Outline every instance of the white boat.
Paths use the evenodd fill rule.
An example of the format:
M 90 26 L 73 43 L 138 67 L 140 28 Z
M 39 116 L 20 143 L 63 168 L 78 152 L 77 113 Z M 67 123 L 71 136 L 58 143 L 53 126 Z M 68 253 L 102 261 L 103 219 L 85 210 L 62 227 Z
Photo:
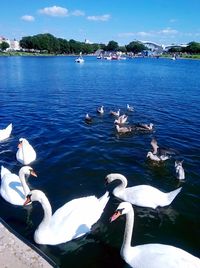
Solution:
M 84 61 L 83 56 L 82 58 L 82 53 L 80 53 L 80 56 L 75 59 L 75 62 L 79 63 L 83 63 Z

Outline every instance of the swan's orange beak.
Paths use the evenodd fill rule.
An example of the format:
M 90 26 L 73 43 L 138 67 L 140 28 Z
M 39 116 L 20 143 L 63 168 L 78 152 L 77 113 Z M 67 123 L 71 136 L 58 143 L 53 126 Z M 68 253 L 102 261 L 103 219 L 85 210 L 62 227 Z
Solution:
M 31 201 L 30 195 L 28 195 L 23 205 L 25 206 L 26 205 L 32 202 Z
M 118 217 L 122 215 L 121 212 L 122 211 L 117 210 L 110 219 L 110 223 L 111 222 L 115 221 Z
M 37 175 L 34 170 L 31 170 L 30 174 L 35 177 L 37 177 Z
M 22 148 L 22 143 L 19 143 L 17 147 L 18 149 Z

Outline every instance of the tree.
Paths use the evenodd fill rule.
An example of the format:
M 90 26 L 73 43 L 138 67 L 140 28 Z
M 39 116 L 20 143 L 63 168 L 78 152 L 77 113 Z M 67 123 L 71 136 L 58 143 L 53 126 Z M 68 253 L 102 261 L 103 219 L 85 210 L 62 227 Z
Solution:
M 194 42 L 195 41 L 191 42 L 190 42 L 186 48 L 184 48 L 184 52 L 193 53 L 191 54 L 196 54 L 200 53 L 200 43 Z
M 126 47 L 127 51 L 129 52 L 133 52 L 135 54 L 142 52 L 142 51 L 147 49 L 145 46 L 145 45 L 138 41 L 132 41 L 134 42 L 130 42 Z
M 109 42 L 106 48 L 108 52 L 109 51 L 117 51 L 119 47 L 117 42 L 113 41 L 109 41 Z
M 0 49 L 3 51 L 7 50 L 6 49 L 10 47 L 8 43 L 4 41 L 0 44 Z

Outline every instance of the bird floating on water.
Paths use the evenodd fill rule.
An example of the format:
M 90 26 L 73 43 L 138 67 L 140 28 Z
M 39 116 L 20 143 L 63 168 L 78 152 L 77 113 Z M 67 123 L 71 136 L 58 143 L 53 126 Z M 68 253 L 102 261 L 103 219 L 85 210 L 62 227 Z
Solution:
M 179 268 L 200 268 L 200 259 L 196 257 L 184 250 L 174 246 L 156 243 L 145 244 L 131 247 L 131 242 L 134 223 L 134 210 L 131 204 L 127 202 L 120 203 L 115 212 L 112 216 L 110 220 L 112 222 L 122 215 L 126 215 L 126 219 L 124 235 L 123 241 L 120 252 L 121 257 L 132 267 L 137 268 Z
M 127 122 L 128 116 L 124 114 L 120 116 L 119 115 L 118 119 L 115 119 L 114 123 L 119 125 L 123 125 Z
M 127 110 L 131 112 L 135 111 L 134 110 L 134 107 L 129 105 L 128 103 L 127 105 Z
M 102 114 L 104 114 L 104 106 L 101 106 L 97 108 L 97 113 Z
M 186 179 L 185 178 L 185 173 L 184 169 L 182 165 L 183 164 L 183 160 L 181 161 L 176 160 L 175 163 L 175 167 L 177 179 L 182 180 Z
M 19 140 L 18 149 L 16 155 L 16 157 L 19 162 L 24 165 L 27 165 L 36 160 L 36 153 L 34 149 L 27 139 L 23 138 L 20 138 Z
M 112 115 L 118 117 L 120 116 L 120 109 L 116 111 L 111 110 L 110 113 Z
M 92 118 L 93 117 L 89 116 L 88 112 L 85 117 L 85 121 L 87 124 L 91 124 L 92 122 Z
M 177 189 L 167 193 L 163 192 L 156 188 L 149 185 L 140 185 L 131 187 L 127 187 L 128 182 L 127 181 L 126 177 L 121 174 L 117 173 L 112 173 L 107 175 L 105 179 L 106 183 L 107 184 L 108 184 L 116 180 L 117 180 L 121 181 L 120 185 L 116 186 L 113 191 L 113 195 L 118 198 L 124 201 L 127 201 L 135 205 L 143 207 L 147 207 L 155 209 L 158 207 L 164 207 L 170 205 L 174 199 L 182 189 L 181 187 Z
M 9 138 L 11 134 L 12 130 L 12 123 L 10 124 L 5 128 L 0 130 L 0 141 L 3 141 Z
M 44 211 L 44 216 L 42 221 L 39 225 L 34 234 L 34 239 L 37 244 L 55 245 L 67 242 L 82 236 L 87 233 L 90 232 L 92 227 L 100 218 L 109 199 L 109 194 L 107 191 L 102 197 L 98 198 L 94 196 L 88 196 L 74 199 L 66 203 L 52 214 L 52 209 L 48 199 L 42 191 L 38 190 L 33 190 L 28 194 L 24 205 L 28 204 L 33 201 L 37 201 L 41 203 Z

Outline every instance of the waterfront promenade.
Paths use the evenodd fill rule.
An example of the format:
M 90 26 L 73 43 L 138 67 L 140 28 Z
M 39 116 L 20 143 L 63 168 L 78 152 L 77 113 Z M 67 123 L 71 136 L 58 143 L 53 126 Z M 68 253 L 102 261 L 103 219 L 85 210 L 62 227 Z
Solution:
M 17 237 L 1 218 L 0 219 L 0 267 L 3 268 L 28 268 L 26 267 L 33 268 L 48 268 L 55 267 L 54 263 L 50 263 L 44 258 L 34 250 L 34 249 L 24 242 Z

